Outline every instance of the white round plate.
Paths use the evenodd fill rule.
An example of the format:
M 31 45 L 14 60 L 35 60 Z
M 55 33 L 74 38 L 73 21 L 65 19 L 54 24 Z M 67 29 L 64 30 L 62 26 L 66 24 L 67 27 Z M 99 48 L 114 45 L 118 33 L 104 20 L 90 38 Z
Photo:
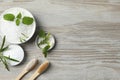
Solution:
M 8 50 L 5 51 L 4 50 L 3 55 L 14 59 L 19 61 L 20 62 L 10 61 L 12 60 L 7 60 L 10 65 L 13 66 L 20 64 L 23 60 L 24 58 L 24 52 L 22 48 L 18 45 L 10 45 L 8 49 Z
M 34 18 L 32 14 L 28 11 L 26 9 L 15 7 L 16 8 L 11 8 L 7 10 L 6 10 L 1 14 L 0 19 L 0 33 L 2 37 L 5 36 L 6 36 L 6 41 L 13 44 L 20 44 L 25 42 L 29 40 L 33 35 L 35 31 L 36 27 L 36 23 Z M 3 16 L 8 13 L 9 13 L 16 15 L 14 16 L 16 17 L 20 12 L 22 14 L 22 18 L 25 16 L 32 17 L 33 19 L 33 23 L 30 25 L 26 25 L 22 23 L 22 19 L 19 26 L 17 26 L 15 22 L 16 18 L 15 19 L 14 21 L 10 21 L 4 20 Z
M 50 35 L 50 39 L 49 40 L 50 44 L 50 48 L 47 50 L 50 50 L 54 47 L 55 43 L 55 39 L 53 35 L 51 33 Z M 35 41 L 35 45 L 39 48 L 43 48 L 47 45 L 44 45 L 44 44 L 39 47 L 38 45 L 38 41 L 39 42 L 43 39 L 38 37 L 40 36 L 37 36 Z

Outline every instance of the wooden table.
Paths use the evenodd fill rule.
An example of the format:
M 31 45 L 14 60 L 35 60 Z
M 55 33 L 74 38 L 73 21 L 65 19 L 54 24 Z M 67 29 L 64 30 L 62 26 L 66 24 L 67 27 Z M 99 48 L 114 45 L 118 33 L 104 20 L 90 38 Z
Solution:
M 55 35 L 56 41 L 56 45 L 52 51 L 49 54 L 47 58 L 51 63 L 51 65 L 47 72 L 46 72 L 37 78 L 37 80 L 120 80 L 120 0 L 9 0 L 0 0 L 0 13 L 1 13 L 5 10 L 12 7 L 20 7 L 25 8 L 32 12 L 36 19 L 37 25 L 37 31 L 39 27 L 40 28 L 41 28 Z M 18 66 L 12 67 L 10 67 L 11 71 L 9 72 L 4 69 L 3 65 L 0 65 L 0 80 L 14 80 L 16 77 L 30 60 L 34 58 L 38 58 L 39 60 L 39 64 L 40 64 L 45 60 L 42 55 L 41 51 L 35 46 L 34 42 L 36 35 L 31 39 L 31 40 L 26 43 L 21 45 L 24 49 L 26 56 L 24 62 Z M 35 69 L 25 76 L 22 80 L 26 80 L 33 74 L 36 69 Z

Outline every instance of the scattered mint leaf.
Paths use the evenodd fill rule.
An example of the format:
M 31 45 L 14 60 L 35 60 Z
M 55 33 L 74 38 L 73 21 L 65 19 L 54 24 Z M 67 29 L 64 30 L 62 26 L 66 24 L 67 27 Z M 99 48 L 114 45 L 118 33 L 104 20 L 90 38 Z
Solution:
M 22 15 L 23 14 L 19 13 L 16 18 L 21 19 Z
M 26 16 L 24 16 L 22 20 L 22 23 L 27 25 L 31 25 L 33 22 L 33 18 Z
M 20 19 L 17 19 L 16 21 L 16 25 L 19 26 L 20 24 Z
M 42 51 L 44 55 L 44 57 L 47 57 L 48 51 L 50 47 L 50 45 L 45 46 L 42 50 Z
M 15 17 L 13 14 L 9 13 L 10 14 L 6 14 L 3 16 L 5 20 L 12 21 L 14 21 Z

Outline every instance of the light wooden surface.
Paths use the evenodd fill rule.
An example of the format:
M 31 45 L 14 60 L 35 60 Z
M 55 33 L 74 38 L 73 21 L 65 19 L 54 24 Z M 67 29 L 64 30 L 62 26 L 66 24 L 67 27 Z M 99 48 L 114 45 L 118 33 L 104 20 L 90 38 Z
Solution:
M 44 30 L 53 33 L 56 38 L 56 45 L 54 49 L 50 52 L 47 59 L 51 62 L 51 65 L 47 72 L 38 77 L 37 80 L 120 80 L 120 0 L 10 0 L 12 1 L 6 0 L 0 0 L 0 13 L 1 13 L 5 10 L 12 7 L 22 7 L 27 9 L 32 12 L 32 13 L 36 18 L 37 23 L 37 27 L 44 29 Z M 23 69 L 30 59 L 37 58 L 40 60 L 39 65 L 44 59 L 40 50 L 35 47 L 34 43 L 35 37 L 33 37 L 30 41 L 22 45 L 25 51 L 26 56 L 24 62 L 18 66 L 12 67 L 10 67 L 11 71 L 9 72 L 4 69 L 2 65 L 0 65 L 0 80 L 14 80 L 16 77 L 22 70 Z M 24 80 L 28 80 L 29 77 L 36 71 L 34 70 L 27 75 L 22 79 Z

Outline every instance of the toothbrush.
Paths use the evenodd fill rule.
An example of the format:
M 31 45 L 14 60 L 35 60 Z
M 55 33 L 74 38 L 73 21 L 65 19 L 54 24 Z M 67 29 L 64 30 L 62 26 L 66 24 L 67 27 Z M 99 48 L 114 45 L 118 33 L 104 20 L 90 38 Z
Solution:
M 22 77 L 26 75 L 24 74 L 26 74 L 30 71 L 35 67 L 37 63 L 37 59 L 32 59 L 26 66 L 22 71 L 17 77 L 15 80 L 21 80 Z
M 49 65 L 49 61 L 46 61 L 40 65 L 36 71 L 28 80 L 35 80 L 37 76 L 38 76 L 42 73 L 47 69 Z

